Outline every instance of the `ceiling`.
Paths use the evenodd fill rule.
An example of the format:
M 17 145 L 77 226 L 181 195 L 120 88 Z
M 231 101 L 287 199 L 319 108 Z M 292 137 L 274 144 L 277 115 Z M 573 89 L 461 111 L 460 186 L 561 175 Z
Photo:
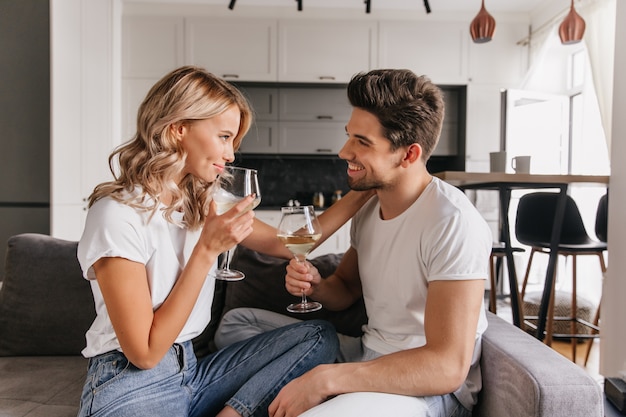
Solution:
M 531 13 L 544 6 L 548 3 L 558 3 L 565 7 L 569 5 L 569 0 L 485 0 L 485 7 L 490 13 L 521 12 Z M 428 0 L 429 5 L 432 13 L 441 12 L 477 12 L 480 8 L 481 0 Z M 408 11 L 425 11 L 425 0 L 370 0 L 371 12 L 384 10 L 395 11 L 407 10 Z M 365 0 L 300 0 L 304 11 L 308 8 L 322 8 L 365 9 Z M 240 6 L 264 6 L 296 8 L 299 0 L 236 0 L 235 7 Z M 129 2 L 135 2 L 140 3 L 145 2 L 223 5 L 227 8 L 231 0 L 125 0 Z

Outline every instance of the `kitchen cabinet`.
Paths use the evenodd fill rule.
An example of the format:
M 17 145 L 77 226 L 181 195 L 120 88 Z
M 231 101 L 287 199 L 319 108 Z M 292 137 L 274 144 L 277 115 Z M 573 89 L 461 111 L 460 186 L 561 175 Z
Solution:
M 279 87 L 273 88 L 237 85 L 250 100 L 256 115 L 256 120 L 240 147 L 240 153 L 280 154 L 336 155 L 345 142 L 345 125 L 349 119 L 352 110 L 343 87 L 327 87 L 305 88 Z
M 132 15 L 123 17 L 122 24 L 122 78 L 139 78 L 157 80 L 170 71 L 184 64 L 184 21 L 183 17 L 155 16 L 140 16 Z
M 379 33 L 378 48 L 379 54 L 378 67 L 383 68 L 407 68 L 419 75 L 427 75 L 435 84 L 463 84 L 467 82 L 468 50 L 469 37 L 467 22 L 393 21 L 381 21 L 379 25 Z
M 268 121 L 258 120 L 260 121 L 255 121 L 241 143 L 239 150 L 240 153 L 263 154 L 279 154 L 278 122 L 272 121 Z
M 187 63 L 200 66 L 225 79 L 235 81 L 277 81 L 277 21 L 273 19 L 266 19 L 248 18 L 232 19 L 197 17 L 190 17 L 185 19 L 185 59 Z
M 468 76 L 472 83 L 488 84 L 497 85 L 498 88 L 517 87 L 522 80 L 528 68 L 528 47 L 517 42 L 528 35 L 528 24 L 521 22 L 508 22 L 504 24 L 499 24 L 496 33 L 491 41 L 483 44 L 476 44 L 470 41 Z
M 279 122 L 279 153 L 288 154 L 332 155 L 336 155 L 343 146 L 346 139 L 345 126 L 346 122 L 325 122 L 321 123 L 311 122 Z
M 330 88 L 316 87 L 314 88 L 283 88 L 279 89 L 279 117 L 281 121 L 348 121 L 352 111 L 352 107 L 349 102 L 345 88 Z
M 325 254 L 334 253 L 344 253 L 350 246 L 350 230 L 351 220 L 346 223 L 324 242 L 309 254 L 308 259 L 311 259 Z M 281 218 L 281 210 L 267 210 L 257 209 L 255 212 L 256 217 L 260 220 L 274 227 L 277 227 Z M 322 212 L 316 212 L 318 216 Z
M 374 68 L 377 55 L 377 45 L 375 41 L 377 34 L 377 25 L 376 21 L 338 20 L 316 20 L 287 19 L 279 21 L 278 34 L 278 81 L 286 82 L 347 83 L 355 73 L 368 70 Z

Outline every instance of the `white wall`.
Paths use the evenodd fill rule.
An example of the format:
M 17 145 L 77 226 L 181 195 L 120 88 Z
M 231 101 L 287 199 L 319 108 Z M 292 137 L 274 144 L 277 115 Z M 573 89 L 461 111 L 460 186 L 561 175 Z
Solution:
M 626 251 L 626 186 L 626 165 L 621 162 L 626 154 L 626 118 L 613 116 L 611 157 L 613 162 L 610 184 L 608 227 L 609 233 L 608 239 L 609 255 L 607 276 L 604 283 L 601 318 L 600 361 L 600 373 L 606 377 L 615 377 L 619 371 L 626 369 L 626 259 L 623 255 Z M 626 71 L 626 2 L 621 0 L 617 2 L 615 45 L 613 111 L 613 115 L 617 116 L 626 114 L 626 81 L 623 75 Z

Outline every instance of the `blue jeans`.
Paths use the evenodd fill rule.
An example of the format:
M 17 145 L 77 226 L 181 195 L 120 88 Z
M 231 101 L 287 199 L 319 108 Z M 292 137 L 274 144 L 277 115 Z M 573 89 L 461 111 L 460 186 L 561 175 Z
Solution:
M 341 416 L 350 417 L 358 415 L 391 415 L 399 417 L 409 416 L 434 417 L 470 417 L 472 413 L 459 402 L 454 394 L 422 397 L 408 397 L 403 399 L 402 404 L 398 409 L 399 398 L 385 394 L 381 395 L 377 393 L 354 393 L 356 394 L 340 395 L 329 401 L 311 409 L 303 415 L 310 417 L 330 417 Z M 294 318 L 266 310 L 251 308 L 238 308 L 228 311 L 223 317 L 215 337 L 215 341 L 218 347 L 224 347 L 258 335 L 300 321 Z M 348 336 L 339 334 L 340 350 L 338 357 L 338 362 L 358 362 L 372 360 L 383 355 L 368 348 L 361 343 L 361 338 Z M 353 404 L 353 398 L 358 398 L 359 405 Z M 379 411 L 386 408 L 387 412 Z
M 82 392 L 79 416 L 151 417 L 156 416 L 214 416 L 228 404 L 243 416 L 267 416 L 267 407 L 285 384 L 321 363 L 332 363 L 337 355 L 338 343 L 334 327 L 325 321 L 311 320 L 287 326 L 232 345 L 197 361 L 190 341 L 172 346 L 157 366 L 148 370 L 142 370 L 132 365 L 121 352 L 115 351 L 106 353 L 90 359 L 86 381 Z

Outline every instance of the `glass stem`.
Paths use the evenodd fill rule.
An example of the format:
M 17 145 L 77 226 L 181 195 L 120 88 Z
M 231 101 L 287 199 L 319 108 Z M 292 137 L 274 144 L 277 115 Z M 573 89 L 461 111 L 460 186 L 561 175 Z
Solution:
M 232 249 L 229 249 L 225 254 L 225 259 L 224 266 L 223 270 L 228 271 L 230 270 L 230 256 Z
M 305 292 L 305 289 L 302 290 L 301 303 L 303 304 L 307 304 L 308 302 Z M 304 257 L 300 258 L 299 256 L 295 255 L 294 256 L 299 263 L 305 263 L 306 259 L 306 257 Z

